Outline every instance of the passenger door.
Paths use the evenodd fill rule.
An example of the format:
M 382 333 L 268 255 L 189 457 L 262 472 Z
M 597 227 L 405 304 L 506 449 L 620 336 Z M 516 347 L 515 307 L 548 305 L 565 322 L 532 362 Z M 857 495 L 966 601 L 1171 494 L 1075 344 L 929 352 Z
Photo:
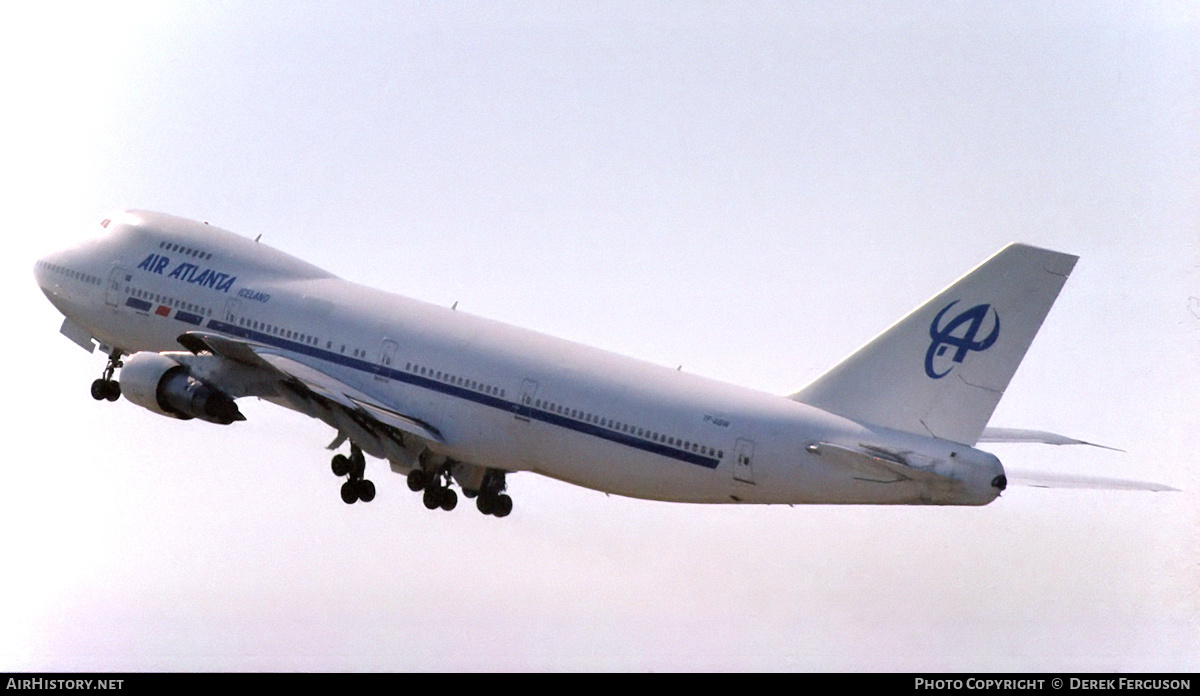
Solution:
M 755 445 L 755 443 L 747 439 L 739 438 L 736 442 L 735 455 L 733 471 L 734 479 L 746 483 L 755 484 L 752 465 Z

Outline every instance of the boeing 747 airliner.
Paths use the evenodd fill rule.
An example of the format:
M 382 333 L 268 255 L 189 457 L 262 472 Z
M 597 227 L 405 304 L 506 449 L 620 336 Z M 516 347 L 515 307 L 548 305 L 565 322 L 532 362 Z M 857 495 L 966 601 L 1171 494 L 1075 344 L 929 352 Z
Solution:
M 514 472 L 533 472 L 601 491 L 644 499 L 701 503 L 787 503 L 984 505 L 997 498 L 1008 483 L 997 457 L 975 448 L 996 405 L 1077 260 L 1072 255 L 1011 243 L 796 394 L 781 396 L 740 388 L 358 285 L 267 246 L 202 223 L 153 212 L 127 211 L 103 221 L 97 239 L 38 260 L 35 278 L 52 304 L 65 316 L 60 332 L 90 352 L 98 344 L 109 360 L 91 395 L 98 400 L 126 400 L 164 416 L 229 425 L 243 419 L 235 399 L 253 395 L 318 419 L 337 429 L 332 451 L 349 442 L 349 453 L 332 457 L 345 503 L 373 500 L 376 486 L 365 476 L 366 455 L 385 460 L 432 509 L 454 509 L 460 489 L 483 513 L 503 517 L 513 509 L 505 478 Z M 1034 431 L 999 431 L 998 439 L 1040 439 Z

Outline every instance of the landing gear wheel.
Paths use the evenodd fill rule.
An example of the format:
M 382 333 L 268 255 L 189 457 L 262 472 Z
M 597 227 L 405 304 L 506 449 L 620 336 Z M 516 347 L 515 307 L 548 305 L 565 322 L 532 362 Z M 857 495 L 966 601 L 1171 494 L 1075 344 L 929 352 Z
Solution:
M 512 499 L 507 495 L 503 493 L 506 487 L 504 470 L 489 469 L 484 476 L 477 494 L 476 507 L 483 514 L 504 517 L 511 513 L 513 505 Z
M 452 511 L 457 505 L 457 494 L 451 489 L 443 489 L 441 497 L 440 506 L 443 511 Z
M 341 488 L 341 499 L 347 504 L 352 504 L 358 501 L 360 497 L 359 488 L 356 481 L 346 481 Z M 373 496 L 373 488 L 372 490 L 372 498 Z
M 357 491 L 358 497 L 363 503 L 371 502 L 375 497 L 376 491 L 373 482 L 369 480 L 364 479 L 358 482 L 358 487 Z
M 507 494 L 498 494 L 494 495 L 481 495 L 477 498 L 476 507 L 482 514 L 491 515 L 501 518 L 506 516 L 511 513 L 513 505 L 512 500 Z
M 423 496 L 423 503 L 426 508 L 430 510 L 434 510 L 441 506 L 441 492 L 443 489 L 435 487 L 429 487 L 425 489 Z
M 331 464 L 331 468 L 334 475 L 339 477 L 347 475 L 351 469 L 351 461 L 343 455 L 339 454 L 333 457 Z
M 109 379 L 100 378 L 94 381 L 91 386 L 91 394 L 94 399 L 98 401 L 104 400 L 111 401 L 115 401 L 119 399 L 121 394 L 119 383 Z
M 429 482 L 429 478 L 425 471 L 421 469 L 413 469 L 407 476 L 407 484 L 410 490 L 414 492 L 418 492 L 424 490 Z

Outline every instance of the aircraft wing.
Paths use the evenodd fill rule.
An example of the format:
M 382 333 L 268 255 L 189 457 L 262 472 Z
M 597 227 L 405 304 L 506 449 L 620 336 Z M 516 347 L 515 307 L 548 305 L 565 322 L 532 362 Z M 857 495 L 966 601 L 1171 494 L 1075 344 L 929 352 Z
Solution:
M 280 372 L 301 382 L 310 390 L 348 409 L 368 414 L 372 418 L 386 425 L 433 442 L 443 443 L 442 435 L 433 427 L 417 419 L 405 416 L 361 392 L 348 386 L 318 369 L 286 356 L 263 352 L 258 356 Z
M 436 443 L 444 443 L 441 433 L 433 426 L 421 420 L 401 413 L 362 391 L 345 383 L 322 369 L 297 359 L 271 346 L 202 332 L 188 332 L 178 339 L 179 343 L 198 356 L 205 352 L 237 363 L 242 370 L 240 374 L 223 379 L 208 377 L 205 381 L 214 381 L 218 387 L 227 386 L 220 382 L 236 379 L 240 389 L 227 389 L 237 396 L 255 395 L 266 398 L 277 397 L 284 391 L 316 403 L 326 410 L 335 409 L 345 412 L 326 419 L 320 412 L 309 412 L 315 417 L 321 418 L 343 432 L 356 425 L 373 432 L 381 426 Z M 349 416 L 354 424 L 348 423 L 340 416 Z M 247 383 L 261 386 L 246 388 Z

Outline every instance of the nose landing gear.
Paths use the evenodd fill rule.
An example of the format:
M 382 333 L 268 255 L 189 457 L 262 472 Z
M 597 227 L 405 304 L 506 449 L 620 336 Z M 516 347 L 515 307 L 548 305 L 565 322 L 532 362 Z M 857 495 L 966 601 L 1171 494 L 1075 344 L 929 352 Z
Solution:
M 101 378 L 94 380 L 91 386 L 91 396 L 98 401 L 106 400 L 112 402 L 117 401 L 121 395 L 121 391 L 119 383 L 113 379 L 114 371 L 124 365 L 120 359 L 122 352 L 118 349 L 113 349 Z

